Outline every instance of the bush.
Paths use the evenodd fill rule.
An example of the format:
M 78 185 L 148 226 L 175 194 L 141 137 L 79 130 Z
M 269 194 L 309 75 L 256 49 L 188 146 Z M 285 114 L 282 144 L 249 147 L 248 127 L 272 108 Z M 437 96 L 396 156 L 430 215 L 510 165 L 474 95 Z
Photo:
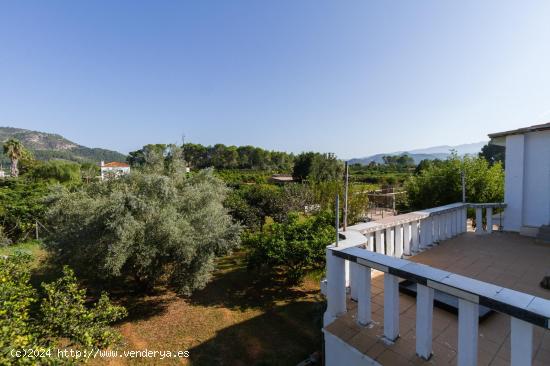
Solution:
M 448 160 L 427 165 L 416 175 L 411 177 L 406 183 L 405 187 L 408 193 L 409 202 L 413 209 L 423 209 L 462 201 L 461 171 L 465 171 L 466 200 L 473 203 L 492 202 L 502 202 L 504 194 L 504 172 L 501 164 L 497 162 L 491 166 L 484 158 L 466 156 L 462 161 L 455 154 Z
M 98 302 L 90 309 L 85 307 L 86 291 L 78 287 L 77 281 L 73 271 L 67 265 L 63 269 L 63 277 L 49 284 L 43 284 L 45 295 L 41 305 L 42 318 L 45 332 L 73 340 L 76 344 L 88 347 L 104 348 L 117 342 L 120 338 L 118 333 L 110 329 L 108 325 L 125 317 L 127 313 L 125 308 L 111 304 L 106 293 L 102 293 Z
M 26 357 L 14 358 L 10 351 L 15 350 L 32 349 L 44 352 L 49 348 L 66 345 L 68 340 L 75 347 L 92 347 L 105 348 L 114 344 L 119 338 L 118 333 L 109 328 L 109 324 L 126 316 L 126 310 L 122 307 L 112 305 L 106 294 L 102 294 L 98 302 L 90 310 L 85 306 L 86 292 L 78 287 L 77 281 L 69 267 L 65 268 L 63 277 L 50 284 L 42 284 L 46 296 L 41 298 L 30 284 L 30 270 L 31 256 L 18 253 L 12 256 L 0 258 L 0 329 L 0 364 L 7 365 L 36 364 L 36 359 Z M 72 364 L 70 359 L 57 359 L 57 353 L 53 352 L 41 360 L 41 364 Z
M 234 223 L 222 204 L 228 191 L 223 182 L 213 176 L 211 170 L 205 170 L 193 175 L 177 175 L 167 176 L 153 173 L 149 174 L 133 173 L 127 177 L 86 185 L 76 192 L 60 191 L 53 199 L 47 215 L 52 230 L 46 244 L 56 259 L 62 263 L 71 263 L 77 272 L 100 279 L 132 279 L 144 290 L 148 290 L 161 280 L 167 279 L 180 293 L 188 294 L 206 284 L 210 277 L 216 257 L 227 253 L 239 244 L 240 226 Z
M 5 232 L 4 227 L 0 225 L 0 247 L 5 246 L 12 244 L 12 240 L 9 238 Z
M 250 235 L 245 241 L 251 250 L 249 257 L 249 266 L 254 269 L 267 269 L 271 275 L 278 269 L 282 269 L 288 282 L 294 284 L 299 282 L 308 270 L 322 268 L 325 263 L 325 247 L 334 241 L 335 233 L 333 225 L 333 216 L 329 213 L 325 212 L 313 217 L 302 218 L 297 214 L 290 214 L 286 223 L 275 223 L 265 228 L 262 232 Z

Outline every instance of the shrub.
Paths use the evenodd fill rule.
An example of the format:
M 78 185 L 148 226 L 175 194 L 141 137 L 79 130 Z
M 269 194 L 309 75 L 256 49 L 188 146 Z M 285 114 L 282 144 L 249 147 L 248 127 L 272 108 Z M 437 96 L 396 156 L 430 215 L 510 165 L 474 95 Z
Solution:
M 105 348 L 115 343 L 119 338 L 118 333 L 109 328 L 109 324 L 125 316 L 127 311 L 122 307 L 112 305 L 106 294 L 102 294 L 98 302 L 90 309 L 85 306 L 86 294 L 85 290 L 79 288 L 72 270 L 65 268 L 63 277 L 50 284 L 42 284 L 46 296 L 41 298 L 30 284 L 30 271 L 31 257 L 26 254 L 16 253 L 15 255 L 0 258 L 0 327 L 0 365 L 15 365 L 36 364 L 36 358 L 22 357 L 14 358 L 10 351 L 28 349 L 44 352 L 49 348 L 58 347 L 68 341 L 77 347 L 94 347 Z M 52 352 L 40 360 L 40 364 L 72 364 L 73 360 L 57 358 L 57 352 Z
M 278 269 L 282 269 L 289 283 L 298 283 L 303 277 L 308 269 L 323 268 L 325 261 L 325 247 L 334 241 L 335 233 L 332 222 L 334 217 L 329 213 L 325 212 L 312 217 L 302 218 L 297 214 L 290 214 L 286 223 L 275 223 L 264 228 L 262 232 L 251 235 L 245 240 L 251 250 L 249 257 L 249 266 L 254 269 L 267 269 L 271 274 Z
M 181 293 L 189 294 L 195 289 L 203 287 L 210 278 L 215 258 L 227 253 L 239 244 L 240 226 L 234 223 L 223 205 L 227 190 L 223 182 L 213 176 L 211 170 L 205 170 L 193 175 L 165 175 L 136 173 L 114 180 L 89 184 L 75 192 L 61 191 L 52 198 L 52 203 L 47 215 L 51 228 L 51 234 L 47 241 L 47 246 L 58 261 L 72 264 L 77 272 L 101 279 L 122 279 L 131 278 L 144 290 L 150 289 L 161 279 L 166 279 Z
M 106 293 L 102 293 L 98 302 L 90 310 L 85 306 L 86 290 L 79 288 L 74 272 L 66 265 L 63 269 L 63 277 L 49 284 L 43 284 L 45 295 L 41 305 L 42 318 L 44 329 L 47 333 L 72 340 L 77 344 L 82 346 L 104 348 L 119 341 L 119 334 L 109 328 L 110 324 L 125 317 L 127 313 L 125 308 L 111 304 Z

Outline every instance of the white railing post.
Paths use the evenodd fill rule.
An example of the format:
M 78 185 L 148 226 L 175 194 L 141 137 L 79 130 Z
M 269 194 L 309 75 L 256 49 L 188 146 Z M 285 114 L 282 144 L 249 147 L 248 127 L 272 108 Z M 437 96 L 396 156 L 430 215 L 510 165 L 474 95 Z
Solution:
M 492 207 L 487 207 L 486 210 L 487 233 L 492 233 L 493 229 L 493 219 L 492 215 L 493 215 L 492 211 L 493 211 Z
M 467 209 L 468 208 L 464 207 L 461 212 L 462 220 L 461 229 L 462 227 L 462 232 L 467 232 Z
M 403 251 L 405 255 L 411 255 L 411 227 L 410 223 L 405 223 L 403 226 L 403 244 L 404 248 Z
M 432 353 L 432 334 L 433 310 L 434 290 L 426 286 L 417 283 L 416 325 L 416 351 L 417 355 L 426 360 L 428 360 Z
M 434 222 L 434 226 L 433 231 L 434 235 L 433 239 L 434 243 L 439 243 L 440 239 L 440 215 L 435 215 L 433 218 Z
M 442 219 L 442 239 L 445 240 L 449 238 L 448 231 L 449 230 L 448 223 L 448 215 L 449 214 L 445 213 L 441 215 Z
M 350 297 L 351 299 L 356 301 L 358 300 L 358 296 L 359 266 L 356 262 L 349 262 L 348 260 L 349 265 L 350 275 Z
M 511 317 L 511 366 L 526 366 L 532 364 L 533 342 L 533 326 L 532 324 L 516 318 Z
M 458 208 L 456 210 L 455 208 L 454 214 L 456 229 L 456 235 L 458 235 L 462 233 L 463 232 L 461 224 L 462 220 L 461 219 L 461 210 L 462 209 Z
M 403 236 L 404 227 L 402 225 L 398 225 L 394 227 L 394 233 L 395 249 L 394 256 L 398 258 L 402 257 L 404 251 Z
M 433 231 L 432 222 L 432 217 L 428 217 L 424 219 L 422 223 L 423 241 L 421 244 L 422 248 L 426 248 L 432 244 L 432 229 Z
M 374 240 L 374 233 L 368 233 L 367 249 L 374 252 L 375 251 Z
M 392 227 L 388 227 L 390 228 L 386 228 L 385 232 L 386 252 L 385 254 L 389 256 L 393 256 L 394 254 L 394 237 L 392 229 Z
M 483 232 L 482 221 L 482 208 L 480 207 L 476 207 L 476 227 L 475 232 L 476 234 L 480 234 Z
M 453 211 L 449 212 L 449 217 L 451 220 L 451 237 L 455 237 L 458 231 L 458 228 L 456 224 L 456 215 L 455 217 L 456 211 L 452 210 Z
M 326 326 L 334 321 L 339 316 L 346 312 L 346 289 L 345 266 L 345 260 L 332 254 L 332 250 L 327 248 L 326 253 L 326 262 L 327 270 L 326 268 L 327 288 L 327 309 L 324 315 L 324 326 Z
M 384 244 L 382 240 L 382 230 L 378 230 L 375 232 L 375 236 L 376 252 L 378 253 L 385 254 L 385 249 Z
M 389 341 L 393 342 L 399 337 L 399 302 L 398 277 L 395 276 L 388 273 L 384 273 L 384 337 Z
M 413 253 L 418 252 L 419 247 L 418 249 L 419 244 L 418 239 L 418 220 L 417 222 L 416 220 L 411 222 L 411 249 Z
M 429 219 L 428 223 L 428 245 L 433 245 L 434 239 L 434 219 L 431 215 L 428 219 Z
M 360 265 L 359 267 L 358 288 L 359 291 L 358 296 L 357 317 L 360 325 L 367 325 L 372 322 L 371 313 L 371 268 Z
M 479 307 L 478 304 L 459 298 L 458 335 L 458 366 L 477 366 L 477 361 L 478 328 Z

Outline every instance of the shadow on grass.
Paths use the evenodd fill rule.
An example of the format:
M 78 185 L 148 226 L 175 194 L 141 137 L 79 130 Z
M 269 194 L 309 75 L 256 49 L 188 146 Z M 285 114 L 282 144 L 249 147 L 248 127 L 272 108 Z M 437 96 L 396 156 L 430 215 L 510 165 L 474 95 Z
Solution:
M 322 341 L 321 332 L 324 304 L 320 302 L 308 301 L 297 301 L 281 306 L 275 306 L 261 315 L 218 331 L 214 337 L 189 350 L 190 354 L 190 362 L 193 366 L 222 365 L 226 366 L 277 365 L 295 365 L 306 358 L 314 352 L 321 351 Z
M 274 278 L 268 279 L 260 277 L 256 272 L 252 272 L 247 269 L 244 253 L 237 253 L 231 256 L 222 258 L 218 263 L 217 270 L 212 279 L 204 289 L 196 291 L 189 299 L 191 304 L 205 306 L 214 306 L 244 310 L 254 308 L 263 309 L 273 307 L 280 303 L 302 299 L 307 296 L 319 294 L 317 289 L 307 290 L 299 286 L 290 286 L 285 283 L 285 274 L 280 274 Z

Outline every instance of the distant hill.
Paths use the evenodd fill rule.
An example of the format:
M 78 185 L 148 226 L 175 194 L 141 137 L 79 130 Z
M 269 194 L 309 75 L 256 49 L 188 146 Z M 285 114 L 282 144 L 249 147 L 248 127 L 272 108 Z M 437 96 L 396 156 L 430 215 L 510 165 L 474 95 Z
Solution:
M 61 159 L 79 162 L 98 162 L 102 160 L 124 162 L 126 161 L 126 155 L 120 153 L 115 151 L 99 148 L 89 148 L 75 143 L 58 134 L 54 134 L 11 127 L 0 127 L 0 142 L 2 143 L 10 138 L 15 138 L 22 142 L 25 147 L 33 152 L 36 159 L 41 160 Z M 4 155 L 1 160 L 6 161 L 7 159 Z
M 366 165 L 373 161 L 379 163 L 383 163 L 383 156 L 391 156 L 407 154 L 413 158 L 416 164 L 423 160 L 427 159 L 432 160 L 439 159 L 443 160 L 448 158 L 450 156 L 451 150 L 455 150 L 459 156 L 470 154 L 474 155 L 480 152 L 482 147 L 487 143 L 487 141 L 477 142 L 478 143 L 463 144 L 454 146 L 444 145 L 407 151 L 402 151 L 378 154 L 361 158 L 355 158 L 348 160 L 349 164 L 359 164 Z

